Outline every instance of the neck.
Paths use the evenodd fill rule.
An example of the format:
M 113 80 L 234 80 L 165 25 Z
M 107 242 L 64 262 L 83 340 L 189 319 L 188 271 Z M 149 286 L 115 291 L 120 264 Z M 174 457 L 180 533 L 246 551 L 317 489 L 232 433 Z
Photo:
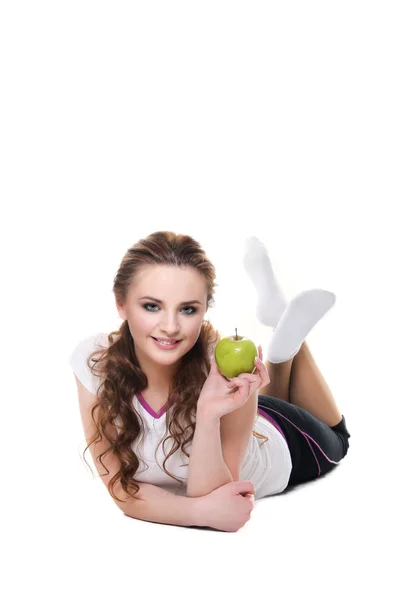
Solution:
M 177 365 L 164 366 L 149 362 L 144 359 L 139 361 L 140 367 L 145 374 L 148 382 L 147 388 L 156 393 L 163 394 L 168 394 L 175 374 L 177 369 Z
M 162 396 L 168 396 L 172 380 L 167 382 L 162 382 L 161 383 L 159 379 L 152 379 L 147 376 L 148 381 L 148 385 L 147 386 L 143 391 L 149 390 L 153 393 Z

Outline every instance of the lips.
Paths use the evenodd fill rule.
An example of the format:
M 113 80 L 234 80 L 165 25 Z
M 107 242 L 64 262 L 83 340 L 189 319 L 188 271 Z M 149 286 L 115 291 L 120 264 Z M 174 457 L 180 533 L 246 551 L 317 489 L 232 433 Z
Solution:
M 166 343 L 160 342 L 155 338 L 151 336 L 157 347 L 163 351 L 167 352 L 169 351 L 170 352 L 174 350 L 179 347 L 182 340 L 178 340 L 177 342 L 173 343 Z
M 165 342 L 174 343 L 181 341 L 181 340 L 176 339 L 160 338 L 156 338 L 152 336 L 151 337 L 157 341 Z

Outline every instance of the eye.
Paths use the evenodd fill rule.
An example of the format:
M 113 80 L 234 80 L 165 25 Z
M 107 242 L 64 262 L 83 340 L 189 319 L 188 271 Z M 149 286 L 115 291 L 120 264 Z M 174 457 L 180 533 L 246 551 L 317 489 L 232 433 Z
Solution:
M 147 311 L 152 312 L 156 312 L 152 310 L 150 310 L 147 308 L 150 306 L 158 306 L 154 304 L 149 304 L 147 303 L 143 305 L 143 309 L 144 307 Z
M 198 310 L 194 307 L 189 306 L 187 307 L 183 307 L 190 310 L 193 312 L 187 313 L 185 314 L 191 315 L 195 314 L 197 311 Z
M 155 312 L 157 311 L 147 308 L 150 307 L 157 307 L 158 309 L 158 305 L 157 304 L 147 303 L 143 305 L 142 305 L 144 309 L 148 311 L 149 312 Z M 180 310 L 188 309 L 192 311 L 193 312 L 187 313 L 183 313 L 189 316 L 194 314 L 198 311 L 197 310 L 195 307 L 191 306 L 186 306 L 188 307 L 184 307 Z

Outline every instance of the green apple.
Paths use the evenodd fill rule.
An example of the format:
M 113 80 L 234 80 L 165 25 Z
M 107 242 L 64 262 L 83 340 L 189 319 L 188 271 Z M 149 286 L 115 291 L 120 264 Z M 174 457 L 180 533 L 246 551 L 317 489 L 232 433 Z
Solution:
M 258 355 L 258 351 L 256 346 L 253 341 L 245 337 L 237 335 L 237 330 L 235 327 L 235 335 L 222 338 L 217 344 L 215 348 L 215 360 L 219 370 L 224 377 L 231 378 L 236 377 L 242 373 L 252 373 L 255 368 L 254 360 Z

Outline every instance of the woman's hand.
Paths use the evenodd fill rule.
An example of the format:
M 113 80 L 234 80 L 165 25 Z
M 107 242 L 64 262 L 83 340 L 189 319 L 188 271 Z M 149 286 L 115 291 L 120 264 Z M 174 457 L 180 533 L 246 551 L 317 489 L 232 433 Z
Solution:
M 206 526 L 219 530 L 229 532 L 236 532 L 240 529 L 250 520 L 252 512 L 255 506 L 255 491 L 253 482 L 251 480 L 230 482 L 214 490 L 205 496 L 196 498 L 196 515 L 199 521 L 200 526 Z
M 258 359 L 255 357 L 255 368 L 252 373 L 243 373 L 236 377 L 231 379 L 230 381 L 221 374 L 216 364 L 214 355 L 211 360 L 211 368 L 208 376 L 204 384 L 197 403 L 197 411 L 200 412 L 210 418 L 219 418 L 243 406 L 253 392 L 269 383 L 270 379 L 268 372 L 262 361 L 262 349 L 260 345 L 258 348 Z

